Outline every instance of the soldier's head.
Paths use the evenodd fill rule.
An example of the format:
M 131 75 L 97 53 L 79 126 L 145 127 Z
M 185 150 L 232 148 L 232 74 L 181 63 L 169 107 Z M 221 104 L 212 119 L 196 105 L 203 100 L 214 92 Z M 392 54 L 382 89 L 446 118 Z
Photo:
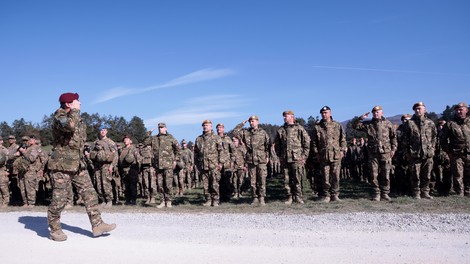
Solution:
M 239 145 L 239 141 L 238 137 L 233 137 L 232 140 L 235 147 L 238 147 Z
M 131 135 L 125 135 L 123 138 L 123 144 L 124 142 L 125 146 L 128 146 L 132 144 L 132 140 L 130 136 Z
M 373 118 L 377 119 L 381 119 L 383 115 L 383 108 L 379 105 L 375 106 L 374 106 L 371 111 L 373 115 Z
M 102 124 L 99 128 L 100 137 L 102 138 L 102 139 L 107 137 L 108 129 L 108 127 L 106 125 Z
M 438 121 L 438 129 L 442 129 L 446 123 L 447 122 L 443 119 L 441 117 Z
M 16 141 L 16 137 L 13 135 L 9 135 L 8 137 L 8 141 L 10 145 L 15 143 Z
M 167 127 L 165 123 L 160 123 L 158 124 L 159 134 L 167 134 Z
M 259 127 L 259 119 L 257 115 L 253 115 L 249 117 L 248 120 L 250 124 L 250 127 L 256 129 Z
M 81 104 L 79 100 L 79 96 L 78 93 L 64 93 L 60 95 L 59 100 L 61 108 L 66 109 L 64 110 L 76 109 L 80 110 Z
M 322 120 L 326 121 L 330 121 L 331 119 L 331 108 L 329 106 L 325 106 L 320 109 L 320 113 L 322 117 Z
M 285 122 L 287 124 L 291 124 L 291 125 L 295 123 L 295 116 L 293 111 L 291 110 L 287 110 L 283 112 L 284 123 Z
M 460 119 L 465 119 L 467 117 L 468 111 L 468 107 L 466 103 L 462 102 L 456 105 L 454 111 L 455 116 Z
M 415 114 L 415 116 L 420 117 L 424 116 L 424 115 L 426 112 L 426 108 L 424 103 L 422 102 L 418 102 L 414 104 L 412 108 L 414 110 Z
M 37 143 L 37 139 L 35 135 L 30 135 L 28 140 L 27 143 L 29 146 L 36 145 Z
M 407 121 L 411 119 L 411 115 L 409 114 L 405 114 L 403 115 L 402 115 L 401 119 L 402 123 L 404 123 L 409 122 Z
M 225 130 L 224 125 L 223 123 L 218 123 L 216 126 L 217 134 L 221 136 L 224 135 Z
M 183 149 L 186 149 L 187 147 L 187 143 L 184 138 L 181 142 L 181 145 Z
M 206 133 L 212 131 L 212 124 L 211 120 L 204 120 L 202 123 L 202 128 L 204 133 Z

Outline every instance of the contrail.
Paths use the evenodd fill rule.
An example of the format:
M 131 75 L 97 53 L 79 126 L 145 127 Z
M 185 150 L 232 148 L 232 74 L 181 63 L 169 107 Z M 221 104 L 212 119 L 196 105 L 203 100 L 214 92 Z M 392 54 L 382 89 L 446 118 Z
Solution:
M 413 71 L 394 70 L 386 69 L 369 68 L 349 67 L 326 66 L 319 65 L 315 65 L 311 67 L 325 69 L 347 70 L 370 71 L 382 72 L 403 73 L 424 74 L 448 75 L 465 76 L 470 76 L 470 74 L 457 73 L 453 73 L 433 72 Z

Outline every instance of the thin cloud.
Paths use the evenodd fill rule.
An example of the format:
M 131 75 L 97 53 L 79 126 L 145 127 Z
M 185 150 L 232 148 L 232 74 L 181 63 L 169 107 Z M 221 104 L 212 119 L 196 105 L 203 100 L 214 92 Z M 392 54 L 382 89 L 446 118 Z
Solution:
M 394 70 L 389 69 L 369 68 L 349 67 L 326 66 L 321 65 L 315 65 L 311 67 L 323 69 L 345 70 L 369 71 L 381 72 L 400 73 L 422 74 L 446 75 L 468 76 L 470 76 L 470 74 L 454 73 L 433 72 L 414 71 Z
M 177 78 L 163 84 L 142 88 L 131 88 L 119 87 L 110 89 L 106 91 L 94 101 L 95 104 L 105 102 L 117 98 L 129 95 L 138 94 L 160 89 L 178 86 L 205 81 L 221 78 L 231 75 L 235 74 L 234 70 L 226 69 L 202 69 Z
M 179 109 L 173 110 L 156 117 L 144 120 L 145 127 L 154 127 L 157 123 L 162 122 L 172 125 L 186 125 L 199 124 L 206 119 L 214 119 L 212 120 L 237 117 L 243 116 L 243 114 L 233 110 L 244 106 L 247 102 L 247 100 L 239 95 L 214 95 L 212 96 L 200 97 L 192 98 L 183 103 L 186 107 Z

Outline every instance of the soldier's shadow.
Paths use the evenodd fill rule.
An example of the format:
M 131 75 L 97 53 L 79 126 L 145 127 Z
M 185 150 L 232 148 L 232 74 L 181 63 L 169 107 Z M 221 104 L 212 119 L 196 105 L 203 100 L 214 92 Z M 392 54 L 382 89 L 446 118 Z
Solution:
M 33 216 L 22 216 L 18 218 L 18 222 L 24 224 L 25 228 L 35 232 L 40 237 L 49 239 L 49 233 L 47 217 Z M 90 237 L 94 237 L 91 231 L 86 230 L 79 227 L 69 225 L 62 223 L 62 229 L 75 233 Z

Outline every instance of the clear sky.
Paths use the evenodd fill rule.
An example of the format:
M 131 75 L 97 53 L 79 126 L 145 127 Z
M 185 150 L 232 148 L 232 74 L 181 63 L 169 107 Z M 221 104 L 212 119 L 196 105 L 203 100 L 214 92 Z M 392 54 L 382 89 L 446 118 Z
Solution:
M 149 130 L 159 122 L 167 122 L 169 132 L 179 139 L 194 140 L 201 132 L 201 122 L 205 119 L 225 123 L 227 131 L 253 114 L 259 115 L 260 123 L 282 124 L 282 111 L 292 109 L 298 117 L 316 116 L 323 105 L 331 106 L 335 120 L 343 121 L 368 111 L 375 105 L 382 105 L 386 116 L 413 112 L 410 107 L 417 101 L 424 101 L 429 111 L 442 112 L 446 106 L 463 101 L 470 102 L 470 1 L 464 0 L 382 0 L 358 1 L 321 0 L 199 0 L 147 0 L 124 1 L 112 0 L 48 1 L 0 0 L 0 86 L 2 93 L 0 121 L 11 122 L 19 118 L 38 123 L 57 108 L 59 95 L 64 92 L 79 92 L 83 112 L 125 117 L 128 121 L 134 116 L 141 116 Z

